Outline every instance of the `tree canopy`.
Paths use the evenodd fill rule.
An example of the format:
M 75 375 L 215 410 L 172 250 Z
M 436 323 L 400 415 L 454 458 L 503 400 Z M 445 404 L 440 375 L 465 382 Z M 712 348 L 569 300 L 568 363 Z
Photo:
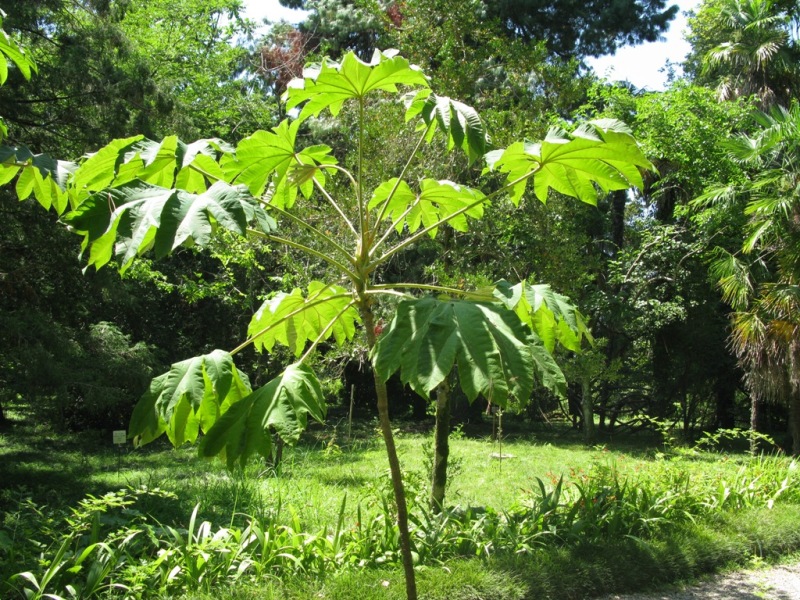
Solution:
M 561 57 L 582 57 L 612 54 L 621 46 L 657 41 L 678 13 L 678 5 L 668 5 L 666 0 L 627 0 L 611 2 L 600 0 L 583 1 L 565 0 L 483 0 L 488 17 L 499 19 L 500 27 L 511 37 L 518 37 L 530 42 L 543 41 L 551 52 Z

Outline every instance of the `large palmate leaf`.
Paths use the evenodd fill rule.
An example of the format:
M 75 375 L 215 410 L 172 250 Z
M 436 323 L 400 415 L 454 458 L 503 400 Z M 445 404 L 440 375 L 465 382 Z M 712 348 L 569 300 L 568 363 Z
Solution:
M 566 296 L 557 293 L 547 284 L 531 284 L 524 280 L 513 286 L 508 281 L 501 281 L 496 284 L 493 293 L 494 297 L 516 313 L 518 317 L 532 329 L 542 341 L 546 349 L 552 353 L 557 342 L 565 348 L 574 352 L 580 352 L 583 338 L 593 344 L 593 339 L 584 317 Z
M 324 145 L 317 145 L 295 152 L 295 140 L 301 121 L 296 120 L 290 124 L 288 120 L 284 120 L 270 132 L 258 131 L 241 141 L 233 154 L 228 155 L 222 160 L 221 165 L 227 181 L 246 185 L 252 194 L 257 197 L 262 197 L 271 185 L 270 202 L 280 208 L 290 208 L 295 200 L 299 189 L 307 198 L 313 190 L 313 180 L 315 176 L 321 185 L 325 182 L 324 170 L 316 168 L 320 165 L 334 165 L 338 162 L 331 154 L 331 148 Z
M 334 117 L 339 113 L 344 102 L 351 99 L 362 99 L 374 91 L 397 92 L 397 85 L 418 86 L 427 86 L 427 79 L 420 70 L 392 51 L 383 52 L 376 50 L 370 63 L 363 62 L 352 52 L 348 52 L 339 64 L 326 59 L 320 66 L 305 68 L 304 77 L 291 81 L 285 95 L 288 111 L 306 102 L 297 119 L 301 121 L 312 115 L 317 117 L 326 107 Z
M 431 142 L 437 130 L 442 131 L 447 138 L 447 144 L 448 150 L 457 147 L 463 150 L 472 162 L 485 154 L 489 145 L 489 139 L 484 125 L 475 109 L 451 98 L 434 94 L 431 90 L 426 88 L 406 95 L 404 100 L 407 107 L 406 116 L 407 121 L 419 116 L 428 129 L 427 141 Z
M 74 163 L 57 160 L 45 154 L 33 155 L 29 149 L 23 146 L 1 146 L 0 151 L 0 185 L 5 185 L 18 176 L 16 184 L 16 192 L 20 200 L 24 200 L 33 195 L 40 204 L 46 209 L 52 208 L 60 215 L 69 205 L 69 199 L 66 189 L 68 179 L 78 166 Z
M 200 195 L 134 181 L 121 187 L 95 193 L 84 201 L 78 208 L 67 215 L 66 221 L 75 231 L 84 235 L 83 247 L 90 250 L 88 264 L 100 268 L 114 256 L 119 259 L 121 270 L 125 270 L 136 256 L 152 248 L 157 257 L 163 257 L 181 245 L 207 245 L 215 228 L 220 227 L 245 236 L 248 222 L 255 218 L 262 228 L 274 229 L 274 223 L 243 187 L 234 187 L 219 181 Z
M 379 376 L 385 380 L 398 371 L 403 382 L 408 384 L 419 394 L 425 397 L 458 365 L 459 383 L 471 402 L 480 394 L 492 403 L 505 406 L 510 394 L 523 401 L 529 398 L 533 386 L 535 362 L 532 352 L 532 340 L 528 331 L 514 313 L 498 305 L 456 300 L 444 301 L 427 297 L 416 300 L 407 300 L 400 303 L 394 318 L 380 337 L 373 350 L 373 364 Z
M 75 173 L 71 186 L 81 199 L 95 191 L 102 190 L 110 186 L 117 176 L 118 170 L 125 162 L 125 154 L 129 152 L 137 142 L 144 140 L 143 136 L 139 135 L 127 138 L 114 140 L 96 152 L 88 156 Z
M 201 193 L 216 181 L 225 181 L 225 174 L 216 160 L 221 153 L 232 153 L 234 149 L 217 139 L 200 139 L 185 146 L 181 141 L 182 149 L 182 159 L 179 170 L 175 178 L 174 187 L 193 193 Z
M 272 175 L 277 174 L 279 178 L 285 176 L 289 167 L 294 161 L 296 133 L 299 127 L 299 121 L 289 124 L 288 120 L 284 120 L 270 132 L 261 130 L 244 139 L 238 144 L 235 155 L 229 156 L 221 162 L 228 181 L 247 185 L 254 197 L 262 196 Z
M 244 467 L 248 458 L 256 453 L 271 459 L 271 428 L 275 430 L 282 439 L 291 444 L 295 443 L 306 426 L 309 415 L 320 423 L 325 419 L 326 405 L 320 384 L 313 372 L 305 365 L 296 363 L 288 366 L 282 374 L 232 406 L 214 425 L 203 440 L 200 451 L 205 457 L 219 456 L 225 459 L 229 468 L 233 468 L 237 460 Z
M 566 379 L 560 367 L 553 356 L 538 340 L 534 340 L 530 347 L 531 352 L 535 365 L 535 374 L 540 384 L 554 394 L 562 398 L 566 398 L 567 386 Z
M 164 188 L 173 188 L 195 194 L 203 193 L 215 182 L 225 180 L 225 175 L 217 162 L 222 155 L 234 152 L 231 147 L 217 139 L 203 139 L 187 144 L 174 136 L 168 136 L 159 142 L 135 136 L 130 138 L 115 140 L 95 153 L 88 156 L 76 172 L 70 189 L 74 205 L 78 205 L 94 192 L 113 187 L 119 187 L 137 180 Z
M 378 186 L 375 190 L 368 206 L 372 209 L 386 205 L 384 212 L 385 217 L 393 221 L 398 232 L 402 231 L 404 226 L 412 233 L 423 227 L 429 227 L 444 219 L 453 216 L 447 222 L 458 231 L 466 231 L 468 227 L 467 216 L 478 219 L 482 217 L 484 210 L 483 195 L 480 191 L 445 180 L 439 181 L 426 179 L 421 182 L 419 195 L 415 194 L 407 183 L 394 178 Z M 434 238 L 438 228 L 432 227 L 429 233 Z
M 178 446 L 186 442 L 193 442 L 200 431 L 207 432 L 221 415 L 250 393 L 250 387 L 246 377 L 236 369 L 230 354 L 219 349 L 211 353 L 173 364 L 170 371 L 152 380 L 149 388 L 137 403 L 130 421 L 129 434 L 139 444 L 145 444 L 166 432 L 173 445 Z
M 353 305 L 352 294 L 339 286 L 326 284 L 313 280 L 308 287 L 308 293 L 305 297 L 300 289 L 296 288 L 290 293 L 279 293 L 262 305 L 252 318 L 247 333 L 253 340 L 254 345 L 257 350 L 271 351 L 277 341 L 289 348 L 299 357 L 307 343 L 328 339 L 332 334 L 339 345 L 355 336 L 355 324 L 359 319 L 358 314 Z
M 507 173 L 507 184 L 513 184 L 510 193 L 513 203 L 518 204 L 524 193 L 529 179 L 528 175 L 533 174 L 533 185 L 535 194 L 540 201 L 546 202 L 549 189 L 573 197 L 590 204 L 596 204 L 598 188 L 605 192 L 626 189 L 632 186 L 643 187 L 640 169 L 648 170 L 654 168 L 643 154 L 625 125 L 616 120 L 606 119 L 591 122 L 580 127 L 569 136 L 563 130 L 551 130 L 545 140 L 538 143 L 518 142 L 503 150 L 489 152 L 486 156 L 488 168 Z

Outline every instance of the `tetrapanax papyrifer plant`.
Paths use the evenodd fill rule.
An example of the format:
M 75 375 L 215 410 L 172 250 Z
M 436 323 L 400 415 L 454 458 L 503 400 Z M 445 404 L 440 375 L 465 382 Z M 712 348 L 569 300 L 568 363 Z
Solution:
M 223 456 L 230 467 L 256 454 L 270 456 L 272 429 L 289 442 L 296 440 L 310 417 L 321 421 L 325 415 L 325 398 L 307 359 L 321 342 L 343 344 L 360 333 L 371 351 L 380 423 L 390 465 L 409 598 L 417 598 L 403 484 L 388 413 L 386 381 L 393 373 L 426 397 L 457 367 L 460 386 L 471 401 L 479 396 L 504 407 L 511 396 L 527 400 L 537 378 L 553 390 L 563 388 L 564 378 L 549 351 L 556 340 L 574 349 L 587 331 L 579 314 L 546 286 L 501 283 L 489 290 L 467 291 L 414 282 L 381 284 L 381 271 L 391 258 L 447 225 L 458 231 L 467 231 L 471 220 L 482 218 L 491 202 L 507 198 L 518 205 L 529 186 L 543 203 L 551 189 L 593 204 L 599 193 L 641 185 L 640 170 L 652 168 L 623 124 L 610 120 L 593 121 L 568 131 L 553 129 L 542 142 L 518 142 L 503 150 L 489 150 L 483 123 L 473 108 L 431 91 L 426 75 L 394 52 L 376 52 L 369 64 L 349 53 L 338 63 L 329 60 L 307 67 L 302 77 L 291 82 L 285 96 L 288 118 L 269 131 L 258 131 L 233 147 L 213 138 L 187 144 L 172 136 L 156 142 L 138 136 L 116 140 L 77 163 L 56 162 L 21 149 L 5 150 L 0 177 L 6 184 L 18 175 L 17 190 L 21 200 L 32 195 L 47 208 L 53 207 L 72 230 L 81 235 L 88 264 L 99 268 L 113 259 L 123 272 L 139 254 L 150 251 L 160 258 L 185 245 L 204 246 L 218 229 L 290 247 L 328 265 L 339 277 L 335 282 L 312 281 L 306 289 L 272 295 L 253 315 L 245 342 L 231 351 L 219 350 L 172 365 L 170 371 L 154 379 L 134 410 L 129 433 L 143 444 L 165 433 L 175 445 L 196 440 L 201 432 L 200 454 Z M 405 103 L 405 120 L 420 139 L 394 178 L 369 187 L 371 161 L 364 151 L 365 122 L 377 96 Z M 444 135 L 447 151 L 458 149 L 506 179 L 492 194 L 450 181 L 407 177 L 425 142 Z M 326 113 L 336 117 L 347 103 L 357 122 L 350 138 L 355 158 L 350 168 L 340 165 L 327 145 L 297 148 L 298 132 L 305 122 Z M 282 343 L 293 351 L 297 359 L 268 384 L 254 390 L 234 362 L 235 355 L 250 344 L 265 352 Z M 302 215 L 304 202 L 325 202 L 342 226 L 321 229 Z M 378 338 L 374 311 L 383 298 L 400 299 L 393 317 Z M 303 240 L 282 235 L 279 222 L 288 222 L 303 231 Z M 345 185 L 330 186 L 332 176 L 343 179 Z

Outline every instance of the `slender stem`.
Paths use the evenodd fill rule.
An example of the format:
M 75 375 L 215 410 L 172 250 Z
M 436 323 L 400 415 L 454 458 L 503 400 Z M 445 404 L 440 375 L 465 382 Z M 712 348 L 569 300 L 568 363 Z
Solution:
M 270 205 L 270 209 L 289 219 L 298 225 L 314 233 L 337 250 L 355 267 L 355 261 L 349 252 L 332 238 L 307 222 L 289 212 Z
M 397 521 L 399 532 L 401 553 L 405 578 L 407 600 L 417 600 L 417 594 L 415 574 L 410 539 L 408 520 L 408 510 L 400 465 L 389 416 L 388 405 L 388 392 L 385 383 L 378 374 L 373 367 L 373 375 L 376 393 L 380 427 L 386 448 L 397 511 Z M 360 309 L 369 348 L 375 347 L 376 339 L 374 317 L 368 298 L 364 298 L 361 302 Z
M 355 305 L 358 302 L 355 300 L 351 300 L 326 326 L 298 361 L 299 363 L 303 363 L 307 358 L 316 348 L 321 341 L 326 338 L 330 330 L 344 313 Z
M 319 191 L 334 208 L 354 235 L 358 236 L 358 232 L 352 223 L 347 217 L 341 208 L 338 204 L 317 179 L 315 176 L 313 182 Z
M 326 262 L 335 267 L 353 281 L 356 281 L 360 278 L 347 266 L 327 255 L 302 244 L 277 236 L 271 234 L 267 234 L 261 231 L 248 228 L 248 233 L 259 236 L 265 239 L 297 249 L 316 257 Z
M 416 155 L 426 138 L 435 121 L 433 119 L 423 132 L 415 147 L 400 173 L 395 184 L 386 199 L 381 206 L 381 208 L 375 221 L 376 224 L 381 222 L 384 217 L 390 201 L 396 192 L 404 176 Z M 387 232 L 390 232 L 396 224 L 394 222 Z
M 399 297 L 405 299 L 413 298 L 413 296 L 409 294 L 390 289 L 383 290 L 367 290 L 365 293 L 368 295 L 376 295 L 380 294 Z
M 370 254 L 374 254 L 377 249 L 384 244 L 389 236 L 395 231 L 398 224 L 402 222 L 411 211 L 418 205 L 421 200 L 421 196 L 419 196 L 406 208 L 402 214 L 400 215 L 392 222 L 378 241 L 371 249 Z
M 305 311 L 316 306 L 337 298 L 346 298 L 352 295 L 348 293 L 342 293 L 329 296 L 319 300 L 313 300 L 309 299 L 299 307 L 293 311 L 285 315 L 279 320 L 269 325 L 250 337 L 235 348 L 228 353 L 234 355 L 253 343 L 258 338 L 262 336 L 272 329 L 284 323 L 288 320 Z M 318 297 L 322 292 L 331 286 L 326 286 L 320 290 L 313 298 Z M 347 306 L 353 306 L 352 302 Z
M 396 284 L 375 284 L 370 287 L 370 290 L 387 291 L 398 288 L 403 289 L 417 289 L 435 292 L 457 296 L 474 297 L 484 297 L 489 300 L 493 298 L 490 294 L 485 294 L 475 291 L 470 291 L 457 288 L 425 284 L 402 283 Z
M 489 201 L 494 197 L 499 195 L 521 182 L 537 173 L 539 169 L 539 167 L 514 180 L 495 191 L 428 226 L 419 231 L 389 250 L 371 264 L 372 267 L 379 265 L 398 252 L 412 244 L 425 235 L 456 217 L 470 210 L 478 205 Z
M 362 253 L 366 253 L 368 224 L 366 220 L 366 212 L 363 203 L 363 155 L 365 120 L 364 112 L 365 110 L 363 96 L 359 100 L 359 117 L 358 140 L 358 159 L 357 178 L 356 199 L 358 211 L 361 240 L 360 246 L 362 250 Z
M 209 173 L 203 169 L 199 168 L 192 162 L 188 167 L 198 173 L 199 173 L 210 180 L 215 181 L 222 181 L 217 177 Z
M 334 164 L 322 164 L 318 165 L 318 169 L 332 169 L 337 170 L 346 175 L 350 181 L 355 191 L 358 187 L 358 184 L 353 176 L 350 171 L 338 165 Z

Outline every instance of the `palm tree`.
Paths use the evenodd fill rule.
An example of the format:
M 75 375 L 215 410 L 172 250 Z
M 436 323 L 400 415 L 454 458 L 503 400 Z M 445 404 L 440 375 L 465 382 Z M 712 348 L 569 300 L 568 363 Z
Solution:
M 717 276 L 725 300 L 733 307 L 731 345 L 745 374 L 745 383 L 752 396 L 754 422 L 759 401 L 778 401 L 789 406 L 793 454 L 800 454 L 800 106 L 794 104 L 791 109 L 775 108 L 770 114 L 760 113 L 756 116 L 762 129 L 753 137 L 743 135 L 732 141 L 730 148 L 732 157 L 754 173 L 747 182 L 739 186 L 711 190 L 698 200 L 704 202 L 731 200 L 743 196 L 747 201 L 743 211 L 748 218 L 745 239 L 737 256 L 721 251 L 711 270 Z
M 785 9 L 778 0 L 723 0 L 719 7 L 717 36 L 725 41 L 712 48 L 703 56 L 701 74 L 716 84 L 718 97 L 723 100 L 747 96 L 756 96 L 762 109 L 779 103 L 786 105 L 797 93 L 800 88 L 800 73 L 797 40 L 794 34 L 797 30 L 797 7 Z

